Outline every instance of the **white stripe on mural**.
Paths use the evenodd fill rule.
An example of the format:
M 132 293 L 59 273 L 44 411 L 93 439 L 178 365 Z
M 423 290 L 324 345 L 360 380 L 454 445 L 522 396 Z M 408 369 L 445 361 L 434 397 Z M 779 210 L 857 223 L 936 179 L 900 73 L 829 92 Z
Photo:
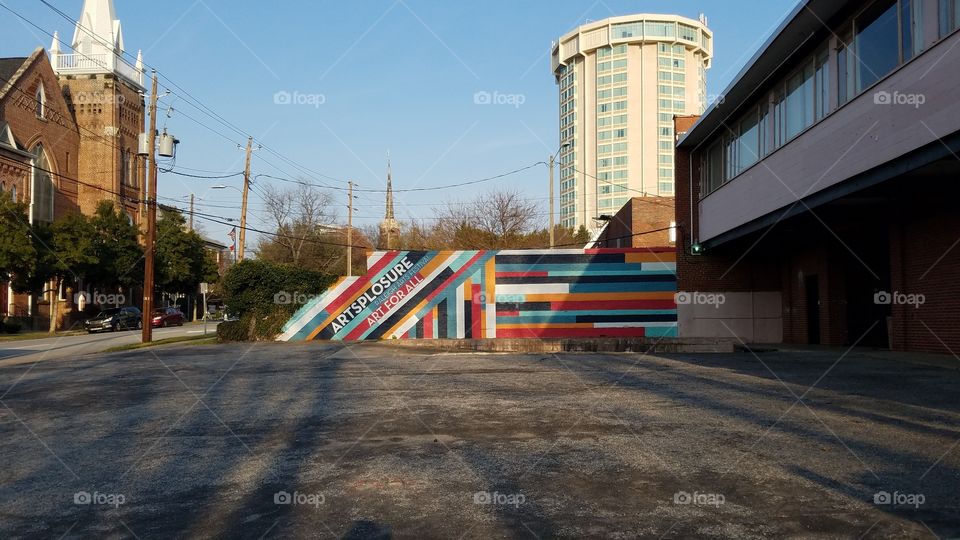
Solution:
M 351 277 L 345 279 L 333 289 L 324 292 L 322 297 L 295 321 L 293 322 L 288 330 L 276 338 L 279 341 L 288 341 L 308 324 L 319 314 L 336 298 L 346 290 L 353 284 L 362 278 L 360 277 Z
M 399 310 L 422 290 L 434 281 L 440 273 L 444 270 L 464 252 L 462 251 L 455 251 L 440 264 L 436 267 L 432 273 L 424 278 L 411 292 L 407 294 L 401 302 L 390 311 L 393 312 Z M 394 337 L 398 338 L 415 325 L 420 320 L 411 313 L 411 317 L 386 338 L 391 339 Z
M 465 309 L 463 308 L 465 300 L 464 295 L 465 284 L 461 284 L 456 290 L 456 308 L 454 312 L 456 315 L 456 337 L 461 339 L 465 338 Z M 448 307 L 448 317 L 450 312 Z
M 496 284 L 495 289 L 495 295 L 519 295 L 542 294 L 569 294 L 569 284 L 561 283 L 555 283 L 553 284 Z
M 676 271 L 676 263 L 670 262 L 643 262 L 641 267 L 642 271 L 667 271 L 675 273 Z

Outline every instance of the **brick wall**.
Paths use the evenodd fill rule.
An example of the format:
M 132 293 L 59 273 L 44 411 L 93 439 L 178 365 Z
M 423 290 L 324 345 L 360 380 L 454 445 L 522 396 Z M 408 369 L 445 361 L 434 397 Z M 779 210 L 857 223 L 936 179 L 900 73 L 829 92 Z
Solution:
M 607 248 L 642 247 L 660 247 L 673 245 L 670 239 L 670 231 L 661 229 L 667 229 L 675 218 L 674 201 L 673 197 L 633 197 L 612 217 L 597 240 L 596 247 Z M 647 234 L 640 234 L 648 231 L 658 231 Z
M 111 74 L 64 76 L 60 78 L 60 84 L 80 127 L 79 160 L 79 180 L 92 186 L 81 185 L 79 189 L 79 202 L 83 213 L 92 213 L 99 201 L 107 199 L 117 201 L 123 201 L 125 210 L 136 222 L 140 219 L 138 203 L 128 199 L 140 199 L 143 174 L 143 162 L 136 157 L 139 133 L 143 131 L 144 119 L 144 109 L 143 100 L 131 85 Z
M 26 61 L 20 73 L 14 76 L 14 85 L 0 100 L 0 118 L 8 123 L 18 143 L 23 149 L 30 151 L 38 144 L 42 144 L 50 164 L 50 170 L 55 173 L 53 179 L 55 187 L 54 217 L 77 210 L 77 184 L 63 177 L 77 175 L 79 139 L 78 129 L 61 94 L 59 85 L 46 54 L 42 49 L 37 49 Z M 12 157 L 13 153 L 0 154 L 0 161 L 7 166 L 1 180 L 9 184 L 16 182 L 19 199 L 29 203 L 29 159 L 21 156 L 19 166 Z M 41 83 L 44 87 L 46 110 L 44 118 L 38 118 L 35 95 Z

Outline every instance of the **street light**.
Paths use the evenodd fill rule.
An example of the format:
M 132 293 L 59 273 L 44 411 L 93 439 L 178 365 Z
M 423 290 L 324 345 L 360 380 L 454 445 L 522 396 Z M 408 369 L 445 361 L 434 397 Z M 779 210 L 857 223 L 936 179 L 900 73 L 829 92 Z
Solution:
M 555 245 L 555 241 L 554 206 L 554 166 L 557 155 L 565 148 L 570 147 L 571 143 L 563 143 L 558 149 L 556 153 L 552 154 L 549 159 L 549 215 L 549 240 L 550 248 L 553 249 Z

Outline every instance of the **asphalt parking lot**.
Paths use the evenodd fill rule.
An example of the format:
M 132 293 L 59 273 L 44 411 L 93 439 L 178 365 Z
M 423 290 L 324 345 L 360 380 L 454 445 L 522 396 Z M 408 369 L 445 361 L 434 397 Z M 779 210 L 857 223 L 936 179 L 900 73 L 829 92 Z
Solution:
M 230 344 L 147 350 L 0 367 L 0 537 L 105 538 L 233 537 L 442 538 L 654 537 L 671 538 L 949 538 L 960 534 L 960 371 L 877 359 L 866 354 L 833 352 L 645 356 L 637 354 L 435 354 L 375 344 L 345 347 L 327 344 Z

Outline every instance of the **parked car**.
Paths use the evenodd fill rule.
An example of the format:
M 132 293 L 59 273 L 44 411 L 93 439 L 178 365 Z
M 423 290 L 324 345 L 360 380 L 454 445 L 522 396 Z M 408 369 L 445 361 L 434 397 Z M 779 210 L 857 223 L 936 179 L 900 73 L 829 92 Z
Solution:
M 184 322 L 185 318 L 183 314 L 179 309 L 172 307 L 155 309 L 152 315 L 151 322 L 152 326 L 155 327 L 182 326 Z
M 89 333 L 104 331 L 117 331 L 121 329 L 138 329 L 142 328 L 142 313 L 137 307 L 124 307 L 122 308 L 112 308 L 101 311 L 98 315 L 86 321 L 84 326 Z

